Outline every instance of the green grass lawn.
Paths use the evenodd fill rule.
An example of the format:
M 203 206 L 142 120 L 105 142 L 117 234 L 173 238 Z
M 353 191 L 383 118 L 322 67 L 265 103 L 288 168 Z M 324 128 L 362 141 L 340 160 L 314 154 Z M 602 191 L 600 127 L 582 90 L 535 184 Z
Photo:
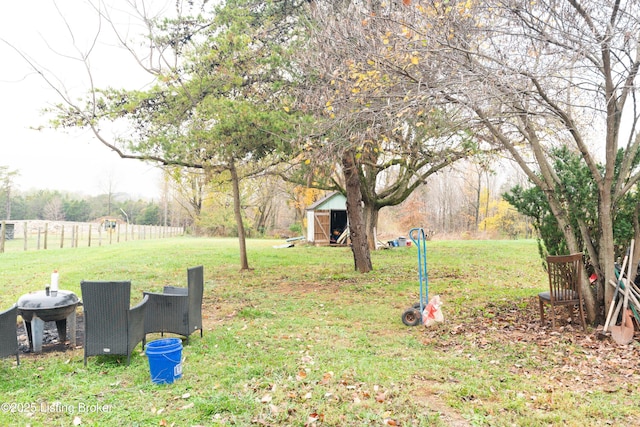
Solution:
M 418 261 L 415 247 L 373 252 L 374 272 L 364 275 L 354 272 L 351 249 L 302 246 L 275 250 L 282 240 L 248 240 L 250 272 L 239 272 L 237 240 L 182 238 L 126 242 L 111 246 L 0 253 L 0 309 L 8 308 L 23 293 L 43 289 L 53 268 L 60 270 L 60 287 L 80 294 L 80 280 L 132 280 L 132 303 L 139 302 L 143 290 L 160 290 L 165 285 L 186 285 L 186 267 L 203 264 L 205 269 L 204 338 L 194 333 L 183 349 L 183 378 L 168 386 L 151 383 L 148 362 L 139 345 L 128 367 L 124 357 L 91 357 L 84 367 L 82 348 L 39 354 L 22 354 L 20 367 L 10 358 L 0 360 L 1 396 L 0 425 L 42 425 L 309 426 L 575 426 L 640 426 L 640 403 L 637 343 L 624 347 L 596 339 L 594 329 L 585 333 L 566 324 L 553 330 L 538 323 L 537 293 L 548 287 L 534 241 L 432 241 L 427 246 L 429 294 L 442 296 L 445 322 L 431 327 L 406 327 L 400 319 L 404 310 L 418 301 Z

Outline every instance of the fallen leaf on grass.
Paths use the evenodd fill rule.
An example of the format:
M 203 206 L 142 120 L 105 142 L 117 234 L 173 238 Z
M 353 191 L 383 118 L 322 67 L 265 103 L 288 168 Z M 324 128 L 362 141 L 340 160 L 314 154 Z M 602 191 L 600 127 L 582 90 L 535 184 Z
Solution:
M 324 374 L 322 378 L 321 383 L 325 384 L 327 383 L 333 378 L 334 374 L 333 372 L 328 372 Z
M 76 426 L 81 425 L 82 423 L 81 418 L 79 416 L 75 416 L 73 419 L 73 425 Z
M 307 426 L 313 425 L 317 422 L 323 422 L 324 420 L 324 414 L 319 414 L 314 412 L 314 413 L 309 414 L 307 421 Z
M 255 424 L 267 426 L 270 425 L 267 421 L 261 418 L 255 418 L 250 421 L 254 424 Z

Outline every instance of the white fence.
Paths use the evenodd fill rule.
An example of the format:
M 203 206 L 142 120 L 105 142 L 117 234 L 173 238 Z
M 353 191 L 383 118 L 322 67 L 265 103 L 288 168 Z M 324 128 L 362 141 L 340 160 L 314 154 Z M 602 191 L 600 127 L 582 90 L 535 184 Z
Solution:
M 134 240 L 141 240 L 173 237 L 183 235 L 185 230 L 181 227 L 156 226 L 119 223 L 113 228 L 106 229 L 99 223 L 86 223 L 61 221 L 24 220 L 12 221 L 0 222 L 0 252 L 22 250 L 43 250 L 57 248 L 102 246 L 108 244 L 112 244 Z

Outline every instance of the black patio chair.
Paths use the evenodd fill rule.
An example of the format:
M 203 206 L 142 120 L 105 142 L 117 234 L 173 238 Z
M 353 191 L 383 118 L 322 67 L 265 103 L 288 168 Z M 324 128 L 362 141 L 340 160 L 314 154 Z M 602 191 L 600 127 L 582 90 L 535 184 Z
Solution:
M 19 357 L 19 352 L 17 334 L 17 321 L 18 309 L 16 303 L 12 307 L 0 313 L 0 356 L 2 358 L 15 355 L 17 364 L 18 366 L 20 364 Z
M 84 362 L 86 366 L 88 356 L 103 355 L 127 355 L 127 365 L 129 365 L 133 349 L 142 341 L 143 349 L 145 344 L 144 319 L 147 297 L 135 306 L 130 308 L 130 299 L 131 281 L 81 281 L 81 287 L 83 306 L 85 334 L 84 343 Z
M 187 269 L 187 287 L 164 286 L 163 293 L 143 292 L 148 299 L 147 309 L 145 315 L 145 333 L 171 333 L 184 336 L 188 340 L 190 335 L 197 330 L 201 331 L 199 336 L 203 337 L 202 316 L 202 306 L 204 281 L 203 276 L 203 265 Z

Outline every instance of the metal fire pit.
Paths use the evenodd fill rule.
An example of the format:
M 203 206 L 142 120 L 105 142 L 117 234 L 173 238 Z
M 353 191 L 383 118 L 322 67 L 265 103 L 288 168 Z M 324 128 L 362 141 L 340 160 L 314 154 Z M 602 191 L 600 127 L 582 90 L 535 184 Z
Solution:
M 18 312 L 22 317 L 25 323 L 25 327 L 29 341 L 30 350 L 37 352 L 41 352 L 44 327 L 44 322 L 51 321 L 55 321 L 58 332 L 59 341 L 62 343 L 66 342 L 67 322 L 70 328 L 70 340 L 72 345 L 75 346 L 76 326 L 76 308 L 79 303 L 78 297 L 72 291 L 59 290 L 55 296 L 49 295 L 44 291 L 38 291 L 23 295 L 17 300 Z

